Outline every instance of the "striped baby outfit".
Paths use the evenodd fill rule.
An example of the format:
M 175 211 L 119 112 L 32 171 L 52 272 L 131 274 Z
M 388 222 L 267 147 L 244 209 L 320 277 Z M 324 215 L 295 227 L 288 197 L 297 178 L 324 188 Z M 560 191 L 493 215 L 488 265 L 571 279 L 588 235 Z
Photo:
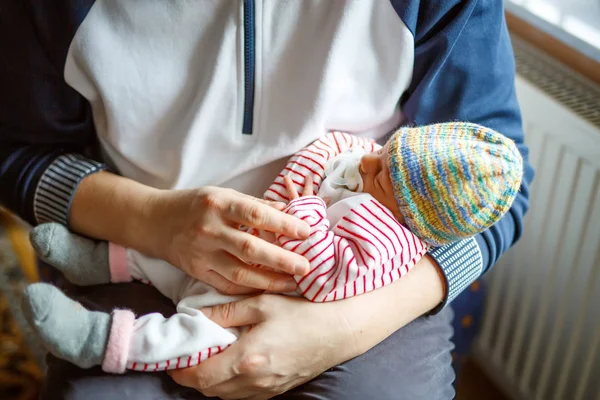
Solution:
M 347 191 L 346 197 L 328 206 L 318 195 L 303 197 L 290 201 L 284 211 L 307 222 L 311 228 L 310 236 L 305 240 L 298 240 L 280 235 L 271 235 L 252 229 L 245 229 L 251 234 L 267 238 L 286 249 L 305 256 L 310 262 L 310 272 L 304 276 L 294 276 L 299 286 L 296 294 L 315 302 L 335 301 L 362 294 L 392 283 L 410 270 L 426 253 L 428 246 L 394 218 L 393 214 L 368 194 Z M 228 347 L 240 337 L 241 329 L 223 329 L 204 316 L 198 309 L 239 300 L 245 297 L 225 295 L 208 285 L 190 277 L 177 268 L 161 260 L 149 258 L 136 251 L 111 244 L 109 252 L 113 281 L 129 281 L 133 279 L 150 283 L 177 305 L 177 313 L 167 319 L 157 312 L 136 318 L 131 329 L 122 329 L 130 335 L 121 335 L 118 343 L 109 341 L 107 353 L 115 353 L 112 349 L 126 349 L 127 354 L 120 354 L 121 365 L 113 365 L 108 372 L 121 372 L 127 369 L 143 371 L 159 371 L 195 365 Z M 380 148 L 375 142 L 338 132 L 325 135 L 293 156 L 264 195 L 267 200 L 288 202 L 287 192 L 282 178 L 289 174 L 300 190 L 308 174 L 312 175 L 315 191 L 319 192 L 322 185 L 327 185 L 325 170 L 329 161 L 353 148 L 359 148 L 369 153 Z M 128 346 L 123 346 L 123 340 L 128 340 Z

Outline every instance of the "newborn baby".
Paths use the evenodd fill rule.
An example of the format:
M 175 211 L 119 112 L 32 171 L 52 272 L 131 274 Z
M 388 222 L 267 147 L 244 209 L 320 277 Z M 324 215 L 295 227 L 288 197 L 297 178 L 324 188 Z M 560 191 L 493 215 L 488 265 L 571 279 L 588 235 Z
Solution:
M 383 147 L 370 140 L 338 132 L 328 134 L 295 154 L 264 195 L 267 200 L 287 202 L 284 212 L 305 220 L 311 227 L 310 238 L 299 240 L 243 227 L 239 228 L 307 257 L 311 267 L 309 274 L 294 277 L 298 285 L 296 294 L 316 302 L 334 301 L 365 293 L 391 283 L 409 271 L 430 248 L 472 236 L 488 228 L 508 211 L 516 195 L 522 176 L 522 158 L 513 142 L 492 130 L 474 124 L 457 122 L 398 130 Z M 177 313 L 167 319 L 157 313 L 137 317 L 129 310 L 114 310 L 111 314 L 88 311 L 49 284 L 33 284 L 26 290 L 23 307 L 29 322 L 51 353 L 84 368 L 100 364 L 106 372 L 122 373 L 126 370 L 158 371 L 192 366 L 225 349 L 239 337 L 241 329 L 224 329 L 205 317 L 199 309 L 238 300 L 245 297 L 225 295 L 167 263 L 111 243 L 98 243 L 70 234 L 62 225 L 50 224 L 35 229 L 31 239 L 45 260 L 59 268 L 70 281 L 82 285 L 139 281 L 150 283 L 177 305 Z

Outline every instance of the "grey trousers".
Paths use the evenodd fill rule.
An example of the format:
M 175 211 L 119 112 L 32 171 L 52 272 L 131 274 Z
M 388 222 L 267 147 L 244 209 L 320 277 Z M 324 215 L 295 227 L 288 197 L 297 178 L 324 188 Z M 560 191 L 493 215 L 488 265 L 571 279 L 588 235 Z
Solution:
M 455 376 L 451 364 L 452 311 L 447 309 L 434 316 L 418 318 L 366 353 L 329 370 L 311 381 L 276 398 L 288 400 L 381 400 L 424 399 L 428 400 L 449 399 L 454 397 L 453 381 Z M 85 370 L 49 355 L 47 361 L 48 369 L 41 399 L 99 400 L 112 399 L 207 399 L 203 395 L 191 389 L 178 386 L 164 373 L 127 372 L 123 375 L 111 375 L 103 373 L 99 367 Z M 175 312 L 173 304 L 152 287 L 137 283 L 118 285 L 105 285 L 80 288 L 62 281 L 58 283 L 67 294 L 91 309 L 109 311 L 116 307 L 129 308 L 139 315 L 158 311 L 167 316 Z

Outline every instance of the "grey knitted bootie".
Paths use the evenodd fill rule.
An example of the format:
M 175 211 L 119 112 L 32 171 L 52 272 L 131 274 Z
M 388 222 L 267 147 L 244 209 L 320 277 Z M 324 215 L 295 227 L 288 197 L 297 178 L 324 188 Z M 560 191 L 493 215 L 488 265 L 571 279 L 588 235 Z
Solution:
M 81 286 L 109 283 L 111 279 L 108 244 L 107 242 L 98 242 L 82 237 L 70 232 L 65 226 L 55 223 L 50 223 L 37 226 L 30 232 L 30 241 L 37 255 L 44 261 L 54 266 L 62 272 L 69 281 Z
M 22 308 L 26 318 L 32 328 L 43 342 L 48 351 L 60 358 L 68 361 L 82 368 L 88 368 L 102 364 L 109 337 L 111 325 L 111 317 L 109 313 L 88 311 L 79 303 L 68 298 L 57 288 L 51 285 L 43 283 L 37 283 L 28 286 L 24 293 Z

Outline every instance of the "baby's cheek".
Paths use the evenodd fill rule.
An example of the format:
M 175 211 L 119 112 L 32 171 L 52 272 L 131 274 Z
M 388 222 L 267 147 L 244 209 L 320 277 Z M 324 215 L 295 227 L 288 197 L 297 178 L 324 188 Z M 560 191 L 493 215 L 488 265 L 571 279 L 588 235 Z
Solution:
M 398 222 L 402 224 L 405 224 L 405 219 L 403 215 L 400 212 L 397 206 L 396 207 L 396 212 L 395 210 L 394 214 Z
M 374 190 L 374 186 L 370 180 L 366 179 L 363 182 L 363 188 L 362 192 L 365 193 L 369 194 L 377 199 L 380 197 L 377 192 L 378 191 Z

